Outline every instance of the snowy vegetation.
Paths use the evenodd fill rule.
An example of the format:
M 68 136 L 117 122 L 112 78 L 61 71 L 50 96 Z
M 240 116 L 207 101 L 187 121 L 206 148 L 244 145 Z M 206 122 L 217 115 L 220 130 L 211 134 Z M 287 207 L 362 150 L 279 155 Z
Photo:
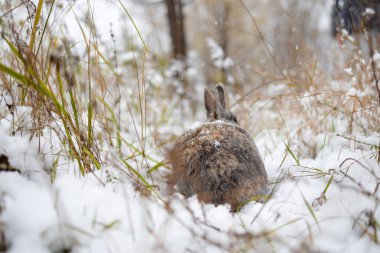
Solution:
M 379 252 L 380 205 L 380 96 L 377 92 L 376 80 L 380 73 L 380 55 L 376 50 L 372 56 L 366 33 L 355 36 L 346 36 L 341 44 L 329 35 L 330 0 L 309 1 L 293 0 L 184 1 L 188 53 L 186 61 L 172 60 L 165 5 L 158 1 L 64 1 L 6 1 L 0 3 L 0 252 L 272 252 Z M 167 185 L 166 179 L 172 170 L 165 156 L 179 134 L 207 119 L 203 103 L 203 91 L 223 82 L 228 96 L 229 108 L 237 115 L 239 122 L 254 138 L 267 170 L 269 183 L 268 200 L 261 202 L 251 201 L 234 214 L 227 205 L 214 206 L 200 202 L 196 196 L 186 199 Z

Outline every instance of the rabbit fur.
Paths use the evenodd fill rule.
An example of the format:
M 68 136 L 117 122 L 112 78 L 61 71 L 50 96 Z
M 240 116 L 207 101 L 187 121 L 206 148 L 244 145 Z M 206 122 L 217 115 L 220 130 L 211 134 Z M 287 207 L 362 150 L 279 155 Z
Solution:
M 254 142 L 248 133 L 238 125 L 235 115 L 226 109 L 224 90 L 219 84 L 216 88 L 217 94 L 217 100 L 212 96 L 208 90 L 205 90 L 204 97 L 208 121 L 197 128 L 186 132 L 178 138 L 173 147 L 168 154 L 168 159 L 172 166 L 173 172 L 171 181 L 175 182 L 178 191 L 186 197 L 196 194 L 201 201 L 217 205 L 227 203 L 231 205 L 231 209 L 234 210 L 245 202 L 256 196 L 262 196 L 266 193 L 267 177 L 264 165 L 257 148 Z

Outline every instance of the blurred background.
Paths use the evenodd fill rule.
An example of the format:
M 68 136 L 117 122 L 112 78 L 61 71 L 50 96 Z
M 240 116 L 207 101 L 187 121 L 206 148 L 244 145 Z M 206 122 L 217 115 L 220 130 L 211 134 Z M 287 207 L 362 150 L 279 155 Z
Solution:
M 160 250 L 164 252 L 245 252 L 361 252 L 378 249 L 379 211 L 380 114 L 379 55 L 380 0 L 68 0 L 1 0 L 0 5 L 0 157 L 0 183 L 0 251 L 29 252 L 38 242 L 42 252 L 105 252 L 111 248 L 115 252 Z M 179 135 L 206 120 L 203 97 L 204 89 L 213 90 L 218 83 L 224 85 L 229 109 L 236 114 L 240 125 L 252 136 L 265 163 L 271 190 L 267 203 L 249 203 L 246 211 L 232 216 L 225 206 L 202 205 L 194 198 L 186 200 L 168 189 L 165 179 L 172 170 L 165 156 Z M 13 206 L 6 201 L 8 196 L 16 196 Z M 17 251 L 17 247 L 24 247 L 25 251 Z M 52 215 L 46 220 L 45 211 Z M 179 242 L 180 235 L 187 239 Z
M 29 1 L 6 1 L 1 4 L 2 61 L 17 72 L 23 73 L 29 69 L 24 63 L 30 63 L 34 72 L 29 74 L 46 82 L 55 95 L 61 90 L 73 89 L 76 106 L 68 109 L 67 115 L 82 114 L 82 118 L 77 116 L 76 131 L 79 139 L 86 137 L 78 133 L 88 131 L 87 138 L 108 132 L 109 122 L 103 122 L 103 116 L 110 113 L 109 108 L 113 110 L 117 131 L 125 131 L 132 142 L 145 142 L 140 145 L 143 150 L 147 136 L 154 138 L 151 148 L 158 149 L 161 157 L 178 134 L 195 122 L 206 120 L 203 105 L 203 90 L 219 84 L 225 85 L 228 95 L 228 105 L 237 114 L 240 124 L 254 136 L 270 129 L 278 131 L 277 135 L 292 143 L 300 156 L 315 157 L 318 152 L 318 143 L 311 136 L 333 132 L 338 128 L 345 134 L 354 135 L 356 131 L 378 131 L 378 102 L 380 95 L 377 78 L 378 64 L 380 58 L 378 52 L 378 1 L 328 0 L 277 0 L 269 1 L 257 0 L 221 1 L 211 0 L 199 1 L 187 0 L 69 1 Z M 39 96 L 31 89 L 9 81 L 7 75 L 2 73 L 4 92 L 20 104 L 32 106 L 38 119 L 33 121 L 34 129 L 40 129 L 51 116 L 36 108 L 35 100 Z M 91 140 L 86 140 L 90 149 L 99 150 Z M 9 45 L 13 45 L 24 58 L 18 57 Z M 125 125 L 125 120 L 132 120 L 135 126 Z

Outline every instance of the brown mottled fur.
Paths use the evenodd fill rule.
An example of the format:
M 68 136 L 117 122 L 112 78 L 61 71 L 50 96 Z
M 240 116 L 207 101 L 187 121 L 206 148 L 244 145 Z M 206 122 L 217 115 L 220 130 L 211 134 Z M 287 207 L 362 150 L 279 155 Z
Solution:
M 188 131 L 178 138 L 175 144 L 168 154 L 168 158 L 172 165 L 173 169 L 172 181 L 176 184 L 178 191 L 187 197 L 197 194 L 198 198 L 206 203 L 220 204 L 229 203 L 234 211 L 240 203 L 246 201 L 255 196 L 262 196 L 265 194 L 267 182 L 267 175 L 261 158 L 254 142 L 247 132 L 242 128 L 237 125 L 235 116 L 230 112 L 225 109 L 224 94 L 222 86 L 217 86 L 217 95 L 218 101 L 216 101 L 206 89 L 205 94 L 205 102 L 208 118 L 212 121 L 203 124 L 195 130 Z

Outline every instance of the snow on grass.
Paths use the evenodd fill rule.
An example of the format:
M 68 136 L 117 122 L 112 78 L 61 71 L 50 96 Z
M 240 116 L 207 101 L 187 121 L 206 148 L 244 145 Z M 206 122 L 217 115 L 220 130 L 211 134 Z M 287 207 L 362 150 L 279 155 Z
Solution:
M 63 139 L 58 137 L 54 129 L 62 129 L 61 120 L 54 114 L 51 119 L 53 123 L 36 134 L 32 107 L 18 105 L 6 91 L 0 96 L 0 153 L 2 160 L 0 171 L 0 239 L 5 236 L 7 252 L 251 252 L 376 252 L 380 250 L 377 237 L 380 215 L 378 207 L 380 195 L 378 188 L 380 177 L 379 165 L 374 154 L 380 135 L 365 129 L 368 124 L 366 116 L 355 119 L 362 128 L 354 129 L 355 135 L 343 137 L 349 126 L 349 117 L 344 110 L 335 114 L 318 102 L 326 100 L 336 107 L 371 96 L 373 90 L 369 87 L 350 87 L 356 81 L 352 67 L 345 69 L 347 75 L 353 78 L 352 83 L 330 80 L 327 92 L 315 91 L 313 86 L 301 95 L 292 97 L 303 108 L 294 116 L 279 120 L 279 111 L 288 109 L 288 101 L 282 104 L 275 99 L 293 91 L 288 84 L 282 83 L 269 86 L 261 95 L 268 97 L 258 101 L 247 99 L 238 103 L 233 109 L 246 105 L 248 113 L 241 120 L 253 136 L 264 161 L 269 180 L 270 195 L 266 202 L 250 202 L 237 213 L 231 213 L 228 205 L 213 206 L 200 203 L 195 196 L 188 199 L 177 193 L 169 194 L 163 175 L 169 171 L 164 165 L 164 154 L 155 140 L 160 134 L 177 135 L 189 128 L 193 130 L 204 124 L 196 121 L 205 117 L 205 112 L 200 110 L 194 115 L 189 101 L 166 91 L 163 86 L 180 72 L 185 71 L 185 65 L 175 61 L 168 67 L 156 66 L 148 56 L 145 72 L 147 101 L 145 107 L 135 101 L 143 92 L 131 87 L 139 81 L 134 79 L 136 69 L 130 70 L 128 64 L 137 64 L 143 55 L 139 50 L 124 50 L 123 39 L 124 33 L 115 33 L 116 49 L 120 65 L 114 70 L 125 78 L 125 88 L 115 87 L 113 81 L 108 83 L 104 99 L 115 111 L 120 110 L 120 134 L 127 142 L 119 154 L 115 149 L 114 130 L 110 117 L 99 109 L 93 123 L 93 130 L 102 160 L 101 169 L 82 176 Z M 131 24 L 125 21 L 126 17 L 119 3 L 97 2 L 93 5 L 96 17 L 101 12 L 101 18 L 94 20 L 99 29 L 99 42 L 106 41 L 112 26 L 113 32 L 122 30 L 126 23 L 133 44 L 141 47 L 141 42 Z M 156 40 L 167 41 L 167 36 L 152 36 L 158 29 L 145 20 L 147 8 L 128 0 L 128 9 L 145 36 L 147 44 L 153 45 L 153 51 L 167 48 L 169 43 L 152 43 Z M 191 98 L 198 102 L 202 101 L 205 79 L 200 70 L 205 67 L 196 52 L 191 52 L 186 74 L 199 97 Z M 121 169 L 128 170 L 120 160 L 129 161 L 139 173 L 148 178 L 145 169 L 158 165 L 154 180 L 154 193 L 147 194 Z M 212 60 L 217 68 L 230 68 L 235 63 L 225 55 L 215 40 L 207 39 Z M 79 54 L 85 45 L 83 35 L 72 12 L 65 16 L 71 35 L 75 40 L 72 45 Z M 151 157 L 142 162 L 140 154 L 128 145 L 140 148 L 139 137 L 142 124 L 146 124 L 144 155 Z M 74 10 L 81 16 L 89 3 L 80 0 Z M 324 121 L 320 129 L 314 130 L 305 122 L 310 119 L 315 123 Z M 113 43 L 99 43 L 102 53 Z M 321 26 L 325 31 L 328 23 L 326 11 Z M 86 122 L 87 111 L 79 111 L 82 122 Z M 182 85 L 178 80 L 173 85 L 182 94 Z M 221 120 L 210 124 L 227 124 Z M 148 111 L 147 118 L 138 117 L 143 114 Z M 331 91 L 338 94 L 329 98 Z M 164 10 L 162 5 L 156 16 Z M 259 112 L 266 112 L 262 118 Z M 215 141 L 215 148 L 221 144 Z M 200 103 L 196 108 L 204 108 Z
M 239 213 L 231 214 L 228 206 L 203 205 L 194 197 L 187 200 L 178 194 L 164 197 L 164 201 L 170 204 L 170 209 L 160 200 L 142 196 L 128 181 L 111 181 L 102 185 L 92 173 L 81 178 L 69 169 L 60 169 L 53 184 L 40 178 L 49 178 L 44 170 L 44 158 L 38 151 L 37 138 L 26 135 L 11 136 L 1 124 L 0 152 L 8 156 L 10 164 L 22 172 L 0 172 L 0 193 L 2 206 L 0 216 L 0 221 L 6 225 L 4 231 L 9 247 L 9 252 L 29 252 L 32 247 L 34 252 L 57 252 L 72 248 L 76 252 L 123 252 L 127 251 L 142 252 L 183 252 L 187 250 L 198 252 L 216 252 L 234 250 L 292 252 L 303 247 L 301 243 L 307 243 L 309 250 L 318 250 L 324 252 L 356 252 L 360 251 L 377 252 L 379 248 L 367 233 L 374 233 L 368 225 L 369 217 L 379 221 L 380 215 L 377 205 L 380 194 L 374 190 L 379 182 L 380 174 L 378 164 L 369 156 L 372 152 L 366 145 L 354 147 L 338 136 L 332 137 L 315 159 L 301 159 L 298 166 L 289 154 L 280 167 L 286 149 L 284 144 L 277 145 L 270 156 L 264 156 L 264 160 L 273 191 L 270 199 L 265 203 L 250 202 Z M 268 135 L 276 132 L 267 131 L 259 136 L 257 143 L 261 153 L 266 141 L 274 138 Z M 321 198 L 331 176 L 333 180 Z M 101 171 L 94 173 L 101 179 Z M 376 139 L 368 138 L 368 143 Z

